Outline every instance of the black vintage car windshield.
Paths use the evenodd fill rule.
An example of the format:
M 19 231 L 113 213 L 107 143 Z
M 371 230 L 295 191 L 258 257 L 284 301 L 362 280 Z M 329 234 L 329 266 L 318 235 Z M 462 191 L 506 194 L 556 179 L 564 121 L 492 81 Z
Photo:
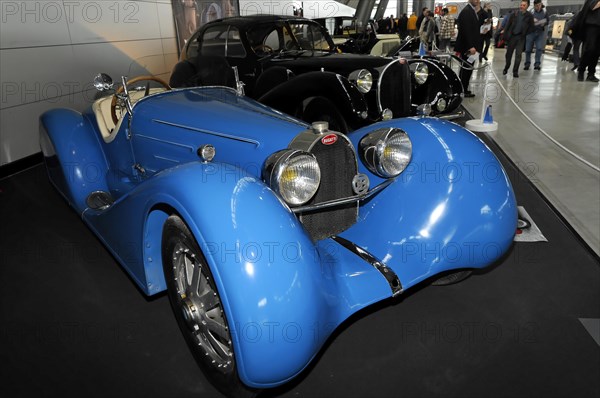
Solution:
M 356 19 L 352 17 L 331 17 L 320 20 L 324 26 L 333 36 L 337 36 L 348 35 L 357 33 L 356 23 Z
M 257 24 L 249 28 L 247 32 L 247 38 L 251 46 L 255 52 L 267 51 L 271 50 L 278 53 L 288 51 L 298 51 L 325 52 L 330 53 L 333 49 L 333 43 L 318 24 L 309 22 L 295 21 L 279 21 L 275 23 L 267 23 Z

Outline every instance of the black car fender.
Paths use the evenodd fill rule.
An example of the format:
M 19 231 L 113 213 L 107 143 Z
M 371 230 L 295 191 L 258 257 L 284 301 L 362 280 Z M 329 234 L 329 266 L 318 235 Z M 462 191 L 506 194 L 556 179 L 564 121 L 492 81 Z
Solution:
M 354 129 L 366 123 L 365 119 L 368 111 L 368 105 L 363 95 L 353 83 L 343 76 L 332 72 L 320 71 L 314 71 L 298 75 L 268 91 L 257 100 L 262 103 L 289 114 L 299 116 L 300 118 L 307 99 L 314 98 L 324 98 L 334 105 L 344 119 L 349 128 Z
M 462 102 L 463 87 L 456 73 L 449 67 L 435 58 L 421 57 L 417 58 L 408 59 L 409 65 L 423 63 L 427 65 L 429 70 L 429 77 L 425 83 L 421 85 L 417 83 L 413 74 L 411 78 L 413 87 L 412 94 L 412 100 L 413 106 L 426 103 L 433 104 L 437 98 L 443 96 L 448 103 L 445 113 L 451 112 L 457 108 Z M 440 113 L 434 109 L 432 115 Z

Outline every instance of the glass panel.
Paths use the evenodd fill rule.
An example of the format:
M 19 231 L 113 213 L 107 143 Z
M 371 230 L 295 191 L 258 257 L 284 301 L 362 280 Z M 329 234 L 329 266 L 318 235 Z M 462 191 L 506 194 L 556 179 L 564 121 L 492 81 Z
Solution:
M 266 38 L 264 42 L 264 44 L 275 50 L 275 49 L 279 49 L 279 36 L 277 31 L 273 30 Z
M 251 27 L 247 33 L 247 38 L 251 46 L 255 52 L 262 53 L 266 52 L 264 46 L 268 46 L 271 49 L 277 52 L 282 49 L 280 39 L 281 35 L 281 25 L 269 23 L 270 24 L 259 24 Z
M 290 24 L 290 27 L 301 49 L 308 50 L 315 50 L 330 51 L 331 49 L 329 44 L 322 32 L 319 25 L 313 24 Z
M 202 38 L 200 52 L 203 55 L 217 55 L 224 56 L 227 54 L 225 52 L 226 48 L 228 25 L 218 25 L 210 28 L 206 30 Z
M 227 38 L 227 57 L 243 58 L 246 56 L 246 52 L 242 42 L 240 36 L 239 30 L 235 27 L 231 26 L 228 33 Z
M 190 38 L 190 43 L 187 50 L 186 57 L 188 59 L 196 57 L 198 54 L 198 41 L 197 41 L 199 34 L 197 33 Z

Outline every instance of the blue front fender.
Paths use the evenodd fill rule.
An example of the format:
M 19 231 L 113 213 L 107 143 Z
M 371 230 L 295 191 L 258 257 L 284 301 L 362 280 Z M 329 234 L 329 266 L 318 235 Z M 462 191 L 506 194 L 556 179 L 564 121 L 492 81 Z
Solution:
M 512 186 L 505 171 L 498 160 L 488 147 L 471 132 L 453 123 L 433 118 L 407 118 L 380 123 L 352 133 L 352 138 L 356 146 L 366 131 L 379 127 L 399 127 L 407 132 L 412 142 L 413 151 L 410 165 L 394 182 L 378 195 L 361 206 L 358 223 L 340 235 L 356 243 L 373 254 L 396 272 L 405 289 L 437 273 L 454 269 L 467 268 L 481 268 L 491 264 L 507 251 L 511 244 L 516 230 L 517 208 Z M 363 167 L 361 171 L 368 174 L 375 184 L 382 181 Z
M 334 329 L 351 314 L 368 305 L 391 296 L 391 290 L 383 277 L 371 266 L 330 239 L 313 243 L 296 217 L 263 182 L 239 170 L 237 175 L 233 173 L 231 165 L 192 162 L 159 173 L 122 198 L 104 212 L 86 211 L 84 218 L 110 248 L 128 247 L 123 243 L 134 240 L 131 245 L 138 254 L 132 258 L 143 258 L 144 264 L 127 261 L 127 253 L 113 252 L 142 288 L 150 295 L 165 286 L 159 249 L 162 226 L 170 209 L 181 216 L 194 235 L 210 266 L 220 293 L 232 335 L 239 375 L 243 382 L 252 387 L 274 387 L 294 377 L 309 363 Z M 210 196 L 210 206 L 206 206 L 206 196 Z

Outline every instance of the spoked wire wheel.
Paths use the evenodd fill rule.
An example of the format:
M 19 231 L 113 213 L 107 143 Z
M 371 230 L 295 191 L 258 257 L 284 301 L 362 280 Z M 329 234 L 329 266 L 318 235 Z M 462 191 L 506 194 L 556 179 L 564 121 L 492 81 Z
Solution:
M 173 248 L 172 259 L 177 305 L 194 342 L 203 350 L 205 355 L 217 369 L 225 373 L 232 369 L 232 344 L 228 326 L 224 315 L 222 305 L 207 266 L 201 261 L 197 253 L 184 242 L 177 242 Z
M 169 298 L 175 317 L 186 340 L 196 360 L 212 384 L 227 396 L 254 396 L 257 392 L 244 385 L 238 377 L 235 362 L 235 358 L 231 335 L 223 305 L 211 271 L 195 239 L 184 222 L 178 216 L 170 216 L 163 227 L 162 248 L 162 257 Z

